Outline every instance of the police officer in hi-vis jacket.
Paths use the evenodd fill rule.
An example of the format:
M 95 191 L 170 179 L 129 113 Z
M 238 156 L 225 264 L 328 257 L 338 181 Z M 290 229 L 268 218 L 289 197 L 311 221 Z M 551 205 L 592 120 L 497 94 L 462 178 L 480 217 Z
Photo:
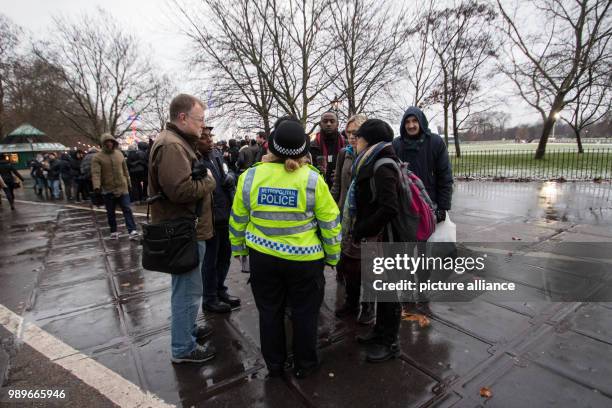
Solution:
M 252 290 L 259 313 L 261 348 L 271 377 L 283 375 L 286 356 L 286 346 L 284 320 L 286 306 L 290 306 L 293 331 L 294 374 L 298 378 L 303 378 L 315 370 L 319 364 L 316 346 L 318 316 L 324 293 L 324 264 L 335 266 L 340 256 L 341 229 L 338 208 L 332 197 L 327 184 L 317 169 L 308 163 L 309 141 L 301 124 L 295 120 L 285 120 L 279 124 L 270 137 L 269 146 L 270 153 L 263 157 L 262 162 L 251 167 L 240 176 L 230 218 L 230 236 L 233 256 L 249 255 Z

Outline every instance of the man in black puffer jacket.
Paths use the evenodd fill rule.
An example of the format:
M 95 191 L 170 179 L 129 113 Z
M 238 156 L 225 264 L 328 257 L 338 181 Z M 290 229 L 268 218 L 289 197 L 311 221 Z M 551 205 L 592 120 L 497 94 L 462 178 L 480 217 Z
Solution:
M 430 197 L 436 205 L 436 216 L 438 223 L 446 219 L 446 214 L 451 208 L 453 177 L 447 148 L 442 138 L 438 135 L 431 132 L 429 128 L 427 119 L 422 111 L 416 107 L 409 107 L 403 115 L 400 127 L 400 137 L 393 139 L 393 147 L 400 160 L 408 163 L 410 170 L 416 174 L 423 182 Z
M 146 152 L 148 145 L 144 142 L 144 150 L 141 149 L 140 142 L 137 148 L 130 147 L 127 158 L 127 164 L 131 181 L 132 202 L 136 201 L 141 202 L 146 198 L 146 191 L 143 186 L 147 176 L 147 170 L 148 164 Z
M 73 175 L 73 157 L 69 153 L 64 153 L 61 157 L 59 165 L 61 178 L 63 182 L 64 186 L 65 198 L 70 201 L 74 200 L 73 199 L 73 192 L 77 192 L 76 191 L 75 179 Z

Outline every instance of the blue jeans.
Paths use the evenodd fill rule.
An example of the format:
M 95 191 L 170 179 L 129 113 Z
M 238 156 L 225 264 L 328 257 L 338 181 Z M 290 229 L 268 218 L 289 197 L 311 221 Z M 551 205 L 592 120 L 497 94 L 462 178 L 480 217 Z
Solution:
M 229 225 L 217 225 L 215 228 L 215 233 L 214 237 L 206 241 L 207 249 L 202 266 L 202 274 L 204 293 L 204 303 L 213 303 L 217 301 L 219 297 L 226 296 L 228 288 L 225 285 L 225 280 L 227 276 L 231 260 L 231 244 L 229 238 Z
M 118 197 L 114 196 L 113 193 L 107 193 L 103 195 L 107 214 L 107 218 L 111 233 L 116 232 L 117 230 L 117 226 L 115 210 L 118 203 L 121 208 L 124 218 L 129 233 L 137 229 L 135 223 L 130 205 L 130 199 L 128 194 L 123 194 Z
M 172 274 L 171 315 L 171 340 L 172 354 L 174 358 L 180 358 L 189 355 L 196 347 L 196 339 L 194 335 L 196 327 L 196 320 L 201 302 L 202 294 L 201 264 L 206 252 L 206 245 L 205 241 L 198 241 L 199 259 L 198 266 L 189 272 L 177 275 Z
M 42 194 L 46 187 L 46 179 L 41 177 L 36 177 L 35 180 L 35 186 L 36 192 L 37 194 L 40 192 Z
M 60 180 L 58 179 L 56 180 L 48 180 L 48 184 L 50 189 L 52 190 L 52 194 L 55 199 L 59 199 L 60 197 Z

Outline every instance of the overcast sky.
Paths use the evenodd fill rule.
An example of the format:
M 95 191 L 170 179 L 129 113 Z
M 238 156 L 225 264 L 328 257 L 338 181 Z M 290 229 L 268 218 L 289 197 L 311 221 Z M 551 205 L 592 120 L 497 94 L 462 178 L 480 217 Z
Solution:
M 179 27 L 173 24 L 176 18 L 169 5 L 167 0 L 107 0 L 103 1 L 77 0 L 0 0 L 1 6 L 0 10 L 16 23 L 23 27 L 37 39 L 43 38 L 50 28 L 53 16 L 61 15 L 72 16 L 94 11 L 99 6 L 107 10 L 131 31 L 135 32 L 142 40 L 143 48 L 150 49 L 153 54 L 152 60 L 173 78 L 180 91 L 189 92 L 195 92 L 193 85 L 184 80 L 188 71 L 184 67 L 187 42 L 185 38 L 181 36 Z M 511 115 L 510 125 L 534 122 L 538 120 L 538 116 L 520 101 L 515 99 L 508 101 L 508 106 L 500 106 L 499 110 L 508 111 Z M 509 91 L 511 87 L 507 85 L 501 84 L 503 88 Z M 438 124 L 439 120 L 434 119 L 433 123 Z M 491 87 L 500 90 L 499 86 Z M 429 116 L 435 116 L 432 111 Z M 191 2 L 196 0 L 187 0 Z

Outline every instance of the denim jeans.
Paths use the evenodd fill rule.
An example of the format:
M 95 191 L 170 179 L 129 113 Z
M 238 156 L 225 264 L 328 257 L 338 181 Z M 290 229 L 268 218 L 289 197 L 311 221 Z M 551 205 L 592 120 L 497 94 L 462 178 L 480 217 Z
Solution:
M 59 199 L 60 197 L 60 180 L 58 179 L 56 180 L 48 180 L 48 184 L 50 189 L 52 190 L 52 194 L 55 199 Z
M 199 259 L 198 266 L 189 272 L 172 276 L 171 313 L 171 340 L 172 354 L 174 358 L 180 358 L 189 355 L 196 347 L 196 339 L 194 335 L 196 327 L 196 321 L 202 297 L 202 287 L 201 264 L 206 252 L 206 241 L 198 241 Z
M 202 276 L 204 292 L 204 303 L 214 303 L 219 297 L 227 295 L 227 288 L 225 285 L 225 280 L 227 276 L 231 260 L 231 244 L 229 240 L 229 225 L 216 225 L 214 237 L 206 241 L 207 245 L 207 249 L 202 266 Z
M 107 218 L 111 233 L 116 232 L 117 230 L 117 226 L 115 210 L 117 203 L 121 207 L 124 218 L 129 233 L 137 229 L 130 206 L 130 199 L 128 194 L 123 194 L 118 197 L 114 196 L 113 193 L 107 193 L 103 195 L 107 214 Z
M 42 194 L 46 187 L 46 179 L 41 177 L 36 177 L 35 180 L 35 186 L 36 192 L 37 194 L 40 192 Z

